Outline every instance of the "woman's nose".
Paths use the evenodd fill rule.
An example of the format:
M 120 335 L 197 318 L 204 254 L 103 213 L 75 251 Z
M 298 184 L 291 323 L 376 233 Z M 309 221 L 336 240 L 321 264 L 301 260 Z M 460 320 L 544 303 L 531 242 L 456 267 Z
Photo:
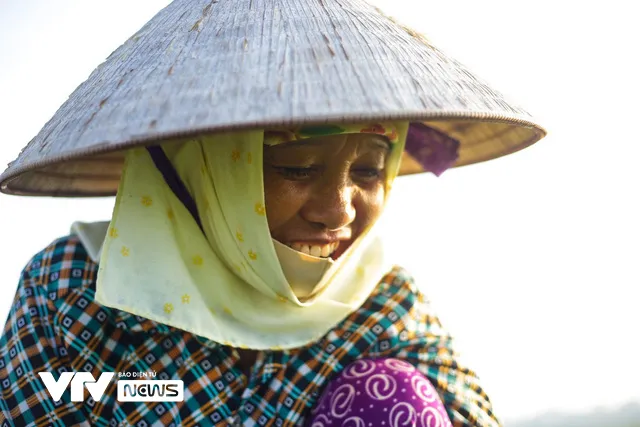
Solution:
M 345 180 L 338 181 L 340 182 L 326 183 L 316 189 L 315 194 L 311 197 L 302 211 L 302 215 L 305 220 L 320 225 L 324 228 L 330 230 L 338 230 L 352 223 L 356 216 L 356 210 L 353 202 L 354 190 L 353 186 Z

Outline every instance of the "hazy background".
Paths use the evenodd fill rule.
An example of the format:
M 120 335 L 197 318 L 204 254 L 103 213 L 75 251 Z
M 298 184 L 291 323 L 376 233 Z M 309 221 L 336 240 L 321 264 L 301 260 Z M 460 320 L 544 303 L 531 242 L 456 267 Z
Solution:
M 589 413 L 577 425 L 615 425 L 601 417 L 605 407 L 638 421 L 640 410 L 631 402 L 640 402 L 640 360 L 638 296 L 640 240 L 638 196 L 640 140 L 637 129 L 639 108 L 638 23 L 629 1 L 588 2 L 503 0 L 431 2 L 404 0 L 374 2 L 401 20 L 426 34 L 433 42 L 538 116 L 551 135 L 535 146 L 502 159 L 447 172 L 439 179 L 429 176 L 406 179 L 398 185 L 386 219 L 390 248 L 427 289 L 445 326 L 455 335 L 464 360 L 479 373 L 499 415 L 507 421 L 521 420 L 552 411 Z M 0 0 L 0 165 L 10 162 L 76 87 L 120 44 L 131 35 L 169 1 Z M 21 269 L 32 255 L 58 236 L 66 234 L 73 220 L 109 220 L 113 199 L 77 200 L 0 197 L 0 324 L 4 324 Z M 513 425 L 574 425 L 554 414 L 545 420 Z

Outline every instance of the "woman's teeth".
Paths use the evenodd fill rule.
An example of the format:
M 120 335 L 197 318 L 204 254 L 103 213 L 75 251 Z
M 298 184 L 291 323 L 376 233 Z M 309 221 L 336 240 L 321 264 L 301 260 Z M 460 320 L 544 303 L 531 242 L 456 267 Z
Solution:
M 287 245 L 291 248 L 302 253 L 316 257 L 329 257 L 332 253 L 336 251 L 339 245 L 339 242 L 333 242 L 328 244 L 322 245 L 307 245 L 309 244 L 292 243 Z

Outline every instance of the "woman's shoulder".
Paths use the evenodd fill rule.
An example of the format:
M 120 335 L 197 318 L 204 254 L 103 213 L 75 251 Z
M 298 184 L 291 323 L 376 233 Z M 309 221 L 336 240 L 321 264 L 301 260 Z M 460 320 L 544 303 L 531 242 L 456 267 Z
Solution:
M 395 264 L 391 269 L 382 279 L 380 283 L 380 289 L 398 287 L 402 288 L 403 287 L 412 292 L 418 292 L 418 289 L 416 287 L 414 278 L 408 270 L 401 266 Z
M 95 281 L 98 265 L 92 260 L 84 246 L 76 235 L 68 235 L 55 240 L 34 255 L 27 264 L 22 273 L 21 282 L 23 287 L 46 293 L 47 299 L 52 300 L 58 299 L 72 290 L 95 286 Z
M 416 283 L 412 275 L 405 269 L 399 266 L 394 266 L 388 273 L 383 276 L 378 285 L 362 306 L 347 319 L 346 327 L 351 329 L 370 328 L 380 340 L 387 339 L 395 340 L 402 335 L 427 331 L 443 333 L 440 329 L 440 321 L 432 310 L 430 302 Z
M 428 305 L 428 300 L 409 271 L 402 267 L 396 265 L 387 273 L 382 278 L 371 296 L 372 299 L 382 305 L 395 307 L 400 306 L 414 307 L 417 304 L 424 304 Z

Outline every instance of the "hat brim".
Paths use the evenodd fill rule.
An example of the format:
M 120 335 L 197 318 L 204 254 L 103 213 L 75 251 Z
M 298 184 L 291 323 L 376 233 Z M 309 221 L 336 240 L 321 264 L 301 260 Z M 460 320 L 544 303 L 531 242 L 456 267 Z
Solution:
M 115 195 L 119 184 L 124 158 L 124 152 L 130 148 L 152 144 L 177 142 L 204 132 L 200 131 L 191 134 L 171 135 L 149 139 L 131 140 L 96 148 L 92 150 L 80 150 L 57 157 L 50 158 L 38 165 L 26 164 L 2 175 L 0 189 L 3 193 L 17 195 L 65 197 L 102 197 Z M 516 152 L 533 144 L 545 136 L 545 130 L 536 124 L 523 120 L 490 118 L 459 118 L 450 117 L 446 119 L 423 121 L 426 125 L 439 130 L 460 142 L 459 157 L 453 167 L 458 167 L 495 159 Z M 400 176 L 427 172 L 420 163 L 405 151 L 400 168 Z M 231 128 L 216 130 L 218 131 L 238 130 Z

